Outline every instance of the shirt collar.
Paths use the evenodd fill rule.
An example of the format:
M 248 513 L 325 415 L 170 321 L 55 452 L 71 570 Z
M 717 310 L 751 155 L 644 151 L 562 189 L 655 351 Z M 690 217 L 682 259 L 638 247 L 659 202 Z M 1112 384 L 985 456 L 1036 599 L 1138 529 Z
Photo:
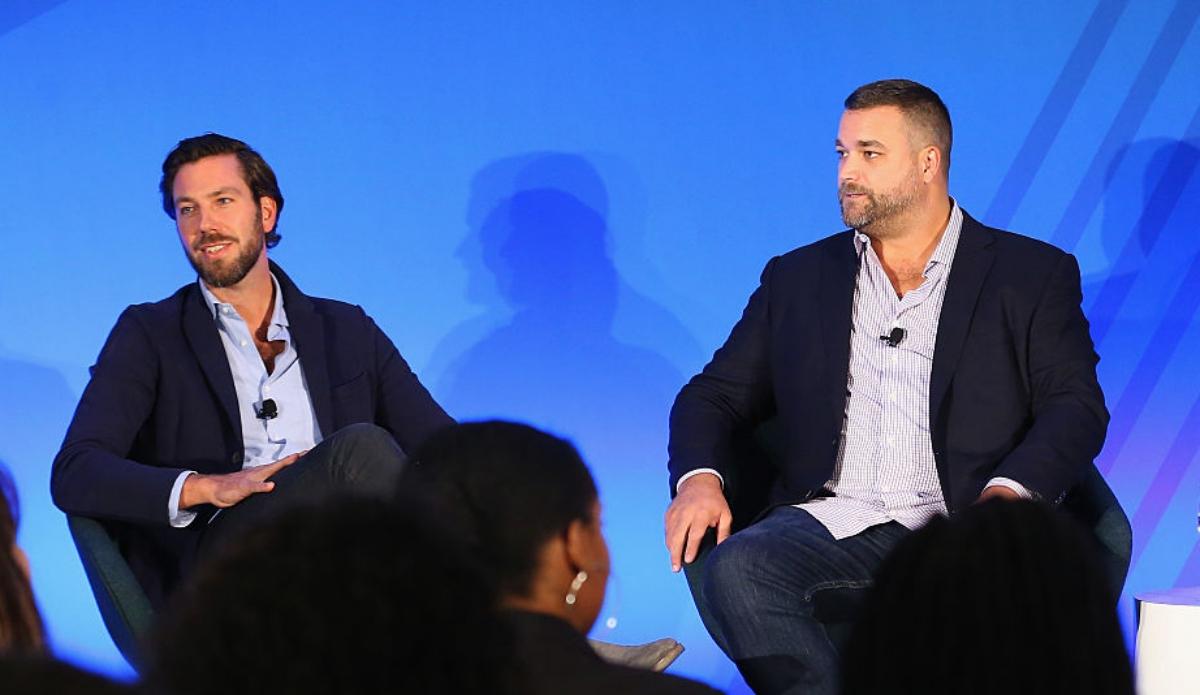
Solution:
M 271 320 L 268 329 L 268 340 L 282 339 L 287 336 L 280 336 L 280 329 L 286 329 L 289 325 L 284 305 L 284 300 L 280 284 L 272 272 L 271 277 L 273 283 L 275 300 Z M 202 279 L 197 278 L 197 282 L 207 307 L 214 319 L 219 319 L 219 308 L 223 306 L 233 307 L 232 305 L 220 301 L 205 284 Z
M 927 263 L 925 270 L 926 275 L 935 265 L 944 264 L 948 266 L 952 263 L 961 231 L 963 219 L 963 214 L 955 199 L 951 198 L 952 207 L 951 212 L 947 225 L 937 246 Z M 869 243 L 870 237 L 854 229 L 854 242 L 856 251 L 860 256 Z

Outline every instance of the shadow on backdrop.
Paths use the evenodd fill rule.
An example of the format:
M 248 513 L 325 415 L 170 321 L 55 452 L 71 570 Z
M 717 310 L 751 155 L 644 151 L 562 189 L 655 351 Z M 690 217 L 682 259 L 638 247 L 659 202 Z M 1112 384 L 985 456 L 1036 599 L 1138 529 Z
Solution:
M 67 529 L 64 516 L 52 504 L 49 493 L 50 466 L 64 435 L 77 399 L 63 375 L 52 368 L 38 364 L 8 352 L 0 345 L 0 456 L 9 466 L 21 499 L 22 515 L 20 534 L 31 563 L 35 594 L 45 619 L 51 647 L 81 659 L 90 666 L 112 674 L 127 674 L 128 669 L 107 638 Z
M 473 178 L 467 212 L 469 232 L 458 252 L 468 271 L 468 294 L 485 311 L 455 328 L 435 351 L 431 371 L 440 403 L 457 419 L 503 418 L 525 420 L 573 439 L 593 466 L 608 506 L 604 526 L 613 544 L 614 578 L 608 603 L 594 636 L 629 641 L 662 636 L 689 618 L 696 625 L 681 577 L 671 575 L 661 537 L 662 515 L 667 501 L 665 458 L 667 413 L 684 375 L 654 344 L 693 351 L 695 342 L 673 314 L 624 283 L 610 255 L 608 188 L 594 166 L 582 156 L 559 153 L 540 153 L 502 159 L 485 167 Z M 623 325 L 653 327 L 632 344 L 613 335 L 618 319 Z M 619 617 L 620 632 L 607 634 L 604 625 L 608 617 Z M 620 586 L 638 588 L 623 594 Z
M 1198 313 L 1200 289 L 1200 142 L 1159 138 L 1130 143 L 1115 155 L 1107 175 L 1101 238 L 1110 263 L 1104 271 L 1085 280 L 1084 295 L 1093 335 L 1102 358 L 1099 368 L 1101 380 L 1123 386 L 1106 394 L 1112 416 L 1105 448 L 1096 462 L 1121 497 L 1134 529 L 1133 563 L 1129 584 L 1131 591 L 1168 587 L 1185 578 L 1197 579 L 1200 561 L 1196 553 L 1193 508 L 1184 523 L 1166 515 L 1200 447 L 1200 401 L 1194 388 L 1160 388 L 1163 383 L 1190 383 L 1187 366 L 1175 359 Z M 1176 540 L 1180 553 L 1193 550 L 1177 580 L 1181 557 L 1158 557 L 1154 564 L 1138 565 L 1149 542 L 1161 542 L 1164 536 Z M 1133 445 L 1134 428 L 1139 430 L 1137 441 L 1158 441 L 1153 458 Z M 1188 413 L 1181 423 L 1158 421 L 1153 412 Z

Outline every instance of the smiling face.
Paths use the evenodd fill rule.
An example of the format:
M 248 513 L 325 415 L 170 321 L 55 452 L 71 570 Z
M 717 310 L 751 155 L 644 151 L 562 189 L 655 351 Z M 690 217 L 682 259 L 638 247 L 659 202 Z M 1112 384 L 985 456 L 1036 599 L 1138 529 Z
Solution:
M 874 108 L 844 111 L 835 144 L 839 159 L 838 172 L 838 195 L 843 220 L 846 225 L 874 237 L 888 236 L 898 231 L 896 223 L 905 213 L 921 203 L 924 193 L 924 184 L 928 183 L 919 163 L 927 148 L 915 149 L 905 114 L 897 107 L 883 106 Z
M 276 202 L 267 196 L 255 200 L 246 181 L 236 155 L 226 154 L 202 158 L 181 167 L 175 177 L 173 187 L 176 223 L 182 245 L 192 266 L 207 285 L 214 288 L 231 287 L 242 281 L 256 264 L 265 263 L 265 233 L 273 229 L 276 219 Z

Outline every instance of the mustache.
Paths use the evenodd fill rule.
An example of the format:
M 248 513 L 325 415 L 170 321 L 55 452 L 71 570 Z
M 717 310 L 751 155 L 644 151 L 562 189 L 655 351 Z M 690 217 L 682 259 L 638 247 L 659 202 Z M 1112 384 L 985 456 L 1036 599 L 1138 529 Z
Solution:
M 211 234 L 212 235 L 204 235 L 193 244 L 193 250 L 199 252 L 205 245 L 220 243 L 233 243 L 237 240 L 227 236 Z
M 849 194 L 860 194 L 871 195 L 870 190 L 860 185 L 847 183 L 839 186 L 838 191 L 839 197 Z

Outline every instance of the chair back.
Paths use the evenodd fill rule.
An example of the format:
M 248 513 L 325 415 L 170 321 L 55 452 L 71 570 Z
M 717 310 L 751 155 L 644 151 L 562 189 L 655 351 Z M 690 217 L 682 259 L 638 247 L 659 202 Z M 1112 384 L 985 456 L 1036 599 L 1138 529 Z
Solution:
M 105 625 L 118 650 L 135 669 L 140 669 L 140 641 L 152 622 L 154 611 L 144 591 L 121 553 L 118 545 L 102 522 L 88 517 L 67 515 L 68 526 Z

